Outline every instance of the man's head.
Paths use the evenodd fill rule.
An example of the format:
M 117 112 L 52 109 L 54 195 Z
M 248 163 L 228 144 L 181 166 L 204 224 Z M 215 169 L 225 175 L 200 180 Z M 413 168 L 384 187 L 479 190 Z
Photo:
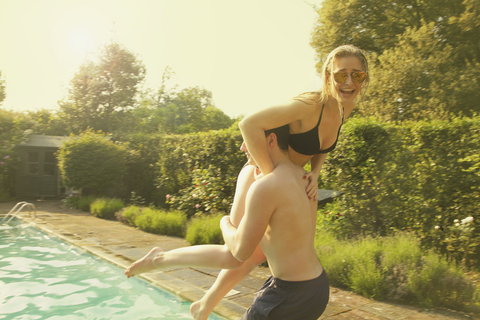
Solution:
M 269 148 L 275 140 L 279 148 L 282 153 L 286 153 L 288 150 L 289 128 L 289 124 L 284 126 L 265 131 L 265 135 Z M 248 159 L 248 164 L 256 166 L 256 162 L 251 156 L 246 146 L 245 142 L 243 142 L 240 151 L 244 151 Z
M 289 141 L 289 126 L 288 124 L 283 126 L 268 130 L 265 131 L 265 137 L 269 138 L 269 137 L 272 133 L 275 134 L 278 146 L 279 146 L 280 150 L 284 152 L 284 153 L 288 151 Z

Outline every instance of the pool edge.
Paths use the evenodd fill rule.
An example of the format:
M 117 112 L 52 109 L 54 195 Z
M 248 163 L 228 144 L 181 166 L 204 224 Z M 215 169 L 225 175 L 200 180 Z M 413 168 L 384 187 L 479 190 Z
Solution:
M 85 245 L 81 244 L 83 239 L 75 239 L 75 235 L 63 235 L 60 230 L 56 231 L 55 227 L 51 228 L 48 227 L 49 223 L 37 218 L 26 217 L 23 215 L 18 215 L 15 217 L 32 226 L 86 251 L 119 267 L 125 270 L 134 261 L 118 253 L 115 253 L 101 245 Z M 191 302 L 199 300 L 205 294 L 204 290 L 189 283 L 169 275 L 161 271 L 157 272 L 144 274 L 139 276 L 160 289 L 166 290 L 181 297 L 182 298 Z M 245 312 L 248 309 L 230 300 L 223 299 L 213 311 L 221 316 L 230 320 L 238 320 Z M 39 219 L 41 222 L 40 224 L 32 220 Z

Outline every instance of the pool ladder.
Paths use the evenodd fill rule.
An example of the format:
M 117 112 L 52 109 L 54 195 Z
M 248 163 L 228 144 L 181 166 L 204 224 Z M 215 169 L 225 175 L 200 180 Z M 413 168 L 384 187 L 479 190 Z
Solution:
M 18 202 L 3 218 L 0 222 L 4 223 L 3 222 L 10 216 L 10 218 L 7 222 L 6 220 L 7 223 L 11 221 L 24 207 L 29 207 L 30 211 L 29 211 L 31 216 L 36 217 L 36 208 L 32 203 L 24 202 Z M 34 211 L 32 216 L 32 207 Z

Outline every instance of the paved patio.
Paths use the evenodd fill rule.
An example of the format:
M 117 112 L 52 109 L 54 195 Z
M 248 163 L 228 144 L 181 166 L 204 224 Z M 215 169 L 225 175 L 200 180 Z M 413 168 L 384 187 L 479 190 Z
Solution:
M 190 245 L 183 239 L 147 233 L 116 221 L 103 220 L 81 211 L 67 208 L 58 200 L 31 201 L 37 209 L 35 218 L 31 217 L 27 208 L 19 215 L 23 220 L 41 229 L 107 260 L 123 268 L 127 267 L 134 261 L 144 256 L 153 246 L 160 246 L 165 250 L 169 250 Z M 319 319 L 335 320 L 339 319 L 362 320 L 400 320 L 469 319 L 475 319 L 472 315 L 446 310 L 423 310 L 414 307 L 397 305 L 373 301 L 343 290 L 331 287 L 331 299 L 324 314 Z M 188 300 L 193 301 L 200 299 L 215 280 L 219 270 L 192 268 L 176 268 L 160 272 L 148 273 L 143 276 L 156 285 L 166 289 Z M 255 290 L 259 288 L 269 276 L 268 268 L 258 267 L 226 296 L 214 311 L 229 319 L 239 319 L 246 310 L 252 303 Z M 0 203 L 0 215 L 6 214 L 17 202 L 10 203 Z

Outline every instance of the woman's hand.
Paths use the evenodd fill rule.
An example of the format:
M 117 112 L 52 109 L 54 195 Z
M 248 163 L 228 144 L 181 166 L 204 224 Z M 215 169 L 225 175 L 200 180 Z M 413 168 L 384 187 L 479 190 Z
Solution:
M 254 175 L 254 179 L 257 180 L 258 180 L 263 177 L 263 174 L 259 168 L 260 167 L 256 167 L 255 170 Z
M 313 172 L 309 172 L 305 174 L 303 178 L 309 180 L 309 183 L 306 188 L 306 192 L 309 198 L 310 199 L 314 199 L 316 202 L 318 195 L 318 175 Z

